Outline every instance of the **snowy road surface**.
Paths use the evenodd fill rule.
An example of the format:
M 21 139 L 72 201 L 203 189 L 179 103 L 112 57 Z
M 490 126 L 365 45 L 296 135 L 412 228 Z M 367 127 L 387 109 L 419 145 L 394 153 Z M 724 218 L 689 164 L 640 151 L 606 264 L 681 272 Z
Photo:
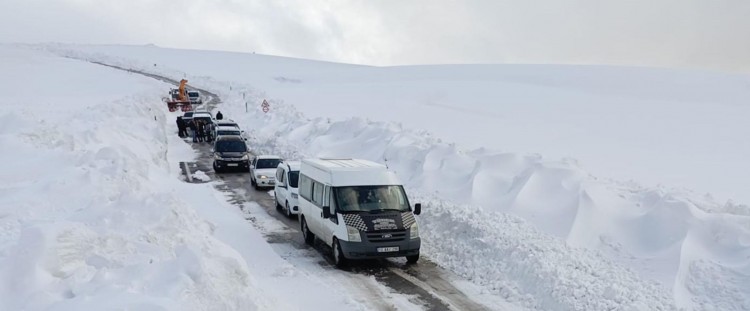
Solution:
M 335 268 L 330 248 L 317 240 L 313 249 L 304 243 L 296 218 L 287 218 L 276 209 L 272 189 L 256 190 L 250 184 L 249 176 L 246 172 L 215 174 L 212 168 L 211 143 L 192 143 L 189 139 L 185 139 L 186 143 L 191 144 L 198 156 L 195 162 L 180 162 L 179 166 L 186 182 L 195 183 L 215 182 L 215 188 L 227 195 L 228 201 L 244 211 L 249 222 L 262 232 L 267 240 L 279 254 L 295 266 L 317 275 L 327 274 L 332 281 L 370 295 L 368 302 L 377 310 L 508 310 L 507 303 L 498 297 L 484 294 L 480 294 L 481 290 L 424 258 L 417 265 L 407 265 L 404 259 L 364 260 L 355 262 L 343 272 Z M 205 97 L 205 107 L 211 112 L 221 102 L 218 96 L 208 91 L 199 89 Z M 96 64 L 140 74 L 168 83 L 177 84 L 177 81 L 165 77 L 121 68 L 101 63 Z M 462 283 L 462 289 L 455 287 L 454 282 Z M 464 291 L 475 297 L 476 301 L 469 297 Z M 206 177 L 196 179 L 196 175 Z

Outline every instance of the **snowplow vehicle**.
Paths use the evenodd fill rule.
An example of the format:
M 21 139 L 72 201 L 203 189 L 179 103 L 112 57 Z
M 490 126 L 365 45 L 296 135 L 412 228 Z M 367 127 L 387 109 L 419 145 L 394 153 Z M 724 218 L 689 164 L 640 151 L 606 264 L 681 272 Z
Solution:
M 192 103 L 188 95 L 188 92 L 186 88 L 187 80 L 182 78 L 178 89 L 171 89 L 169 98 L 166 101 L 170 112 L 174 112 L 179 108 L 182 112 L 192 111 Z

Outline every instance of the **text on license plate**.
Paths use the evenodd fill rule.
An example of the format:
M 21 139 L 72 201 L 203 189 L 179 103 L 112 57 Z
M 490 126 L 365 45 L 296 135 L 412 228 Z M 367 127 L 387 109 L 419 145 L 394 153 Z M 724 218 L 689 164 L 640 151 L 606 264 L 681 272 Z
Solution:
M 238 164 L 236 163 L 228 163 L 227 166 L 238 166 Z
M 379 247 L 378 249 L 377 247 L 377 252 L 395 252 L 399 251 L 399 247 Z

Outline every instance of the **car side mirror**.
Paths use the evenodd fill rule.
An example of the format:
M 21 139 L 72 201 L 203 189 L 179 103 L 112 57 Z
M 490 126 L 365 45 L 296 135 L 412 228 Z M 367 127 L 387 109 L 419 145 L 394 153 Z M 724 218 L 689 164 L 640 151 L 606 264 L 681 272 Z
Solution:
M 413 213 L 416 215 L 422 214 L 421 213 L 421 203 L 416 203 L 414 207 L 414 209 Z
M 331 214 L 330 206 L 324 206 L 323 209 L 323 217 L 327 219 L 331 218 L 332 215 Z

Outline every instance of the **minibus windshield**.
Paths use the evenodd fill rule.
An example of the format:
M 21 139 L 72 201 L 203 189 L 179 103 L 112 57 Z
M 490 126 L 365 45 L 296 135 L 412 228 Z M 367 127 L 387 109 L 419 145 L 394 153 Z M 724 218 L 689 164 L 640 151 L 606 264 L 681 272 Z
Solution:
M 338 211 L 345 212 L 365 212 L 396 211 L 404 212 L 409 211 L 409 204 L 402 186 L 390 185 L 382 185 L 378 186 L 354 186 L 334 187 Z

